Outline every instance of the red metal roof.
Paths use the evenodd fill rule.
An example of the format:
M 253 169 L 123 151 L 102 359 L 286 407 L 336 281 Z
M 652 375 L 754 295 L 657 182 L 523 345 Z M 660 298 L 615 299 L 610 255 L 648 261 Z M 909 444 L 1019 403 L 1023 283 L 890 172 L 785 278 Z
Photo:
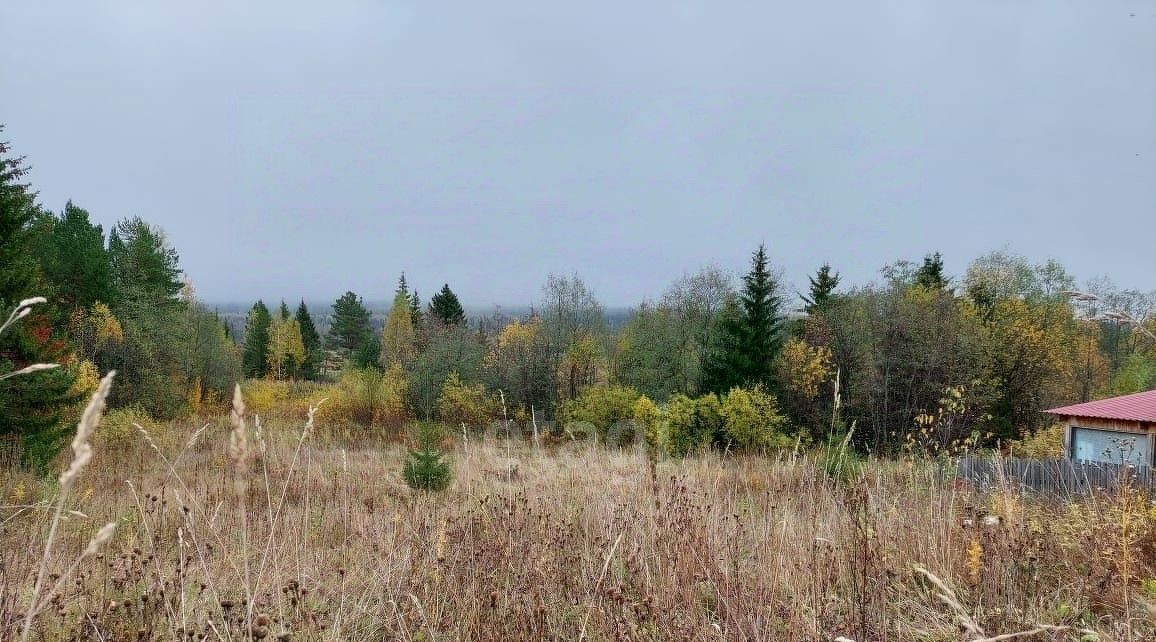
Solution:
M 1047 410 L 1046 412 L 1057 415 L 1098 418 L 1131 421 L 1156 422 L 1156 390 L 1149 391 L 1078 404 Z

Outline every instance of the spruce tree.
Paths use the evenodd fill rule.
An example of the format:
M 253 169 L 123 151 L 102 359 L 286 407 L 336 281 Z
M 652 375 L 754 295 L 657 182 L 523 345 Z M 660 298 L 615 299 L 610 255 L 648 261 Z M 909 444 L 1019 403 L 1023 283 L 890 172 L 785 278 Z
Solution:
M 809 314 L 813 314 L 822 310 L 826 307 L 840 281 L 840 276 L 838 272 L 832 273 L 830 264 L 824 263 L 814 277 L 809 277 L 810 286 L 809 295 L 801 297 L 805 303 L 805 311 Z
M 735 385 L 761 385 L 774 389 L 773 365 L 782 345 L 782 323 L 780 287 L 769 270 L 765 246 L 761 245 L 752 257 L 752 268 L 743 278 L 743 286 L 736 305 L 730 304 L 721 316 L 718 339 L 713 354 L 708 359 L 704 369 L 704 386 L 709 390 L 720 393 L 726 392 Z
M 717 327 L 712 344 L 703 364 L 701 388 L 708 392 L 725 393 L 734 387 L 746 384 L 746 374 L 750 368 L 744 347 L 746 328 L 741 309 L 735 296 L 728 296 L 716 321 Z
M 11 157 L 8 143 L 0 141 L 0 298 L 6 311 L 32 291 L 37 270 L 36 261 L 30 250 L 33 240 L 31 225 L 37 213 L 34 195 L 28 184 L 21 182 L 27 170 L 23 163 L 23 157 Z M 0 124 L 0 134 L 4 130 Z
M 313 380 L 318 378 L 320 374 L 320 368 L 324 358 L 322 351 L 321 339 L 313 320 L 303 299 L 297 308 L 295 317 L 299 326 L 305 350 L 305 357 L 301 367 L 302 376 L 307 379 Z
M 409 298 L 410 313 L 411 319 L 415 327 L 421 327 L 423 320 L 423 313 L 420 298 L 416 289 L 412 293 Z
M 66 405 L 75 401 L 68 392 L 74 378 L 65 368 L 59 368 L 0 380 L 0 440 L 13 436 L 21 445 L 21 455 L 26 464 L 43 466 L 59 451 L 67 431 L 60 421 L 60 413 Z M 8 144 L 0 140 L 0 306 L 1 324 L 21 299 L 39 295 L 36 280 L 37 268 L 34 254 L 31 224 L 39 212 L 29 186 L 21 181 L 26 172 L 22 157 L 10 157 Z M 0 376 L 35 363 L 52 363 L 61 361 L 60 342 L 54 339 L 46 312 L 35 308 L 33 313 L 0 335 Z
M 746 340 L 745 349 L 749 363 L 747 378 L 748 383 L 772 386 L 773 363 L 782 347 L 781 326 L 784 320 L 781 310 L 782 303 L 778 284 L 768 269 L 768 259 L 764 245 L 760 245 L 753 258 L 752 271 L 743 277 L 744 286 L 739 296 L 746 328 L 745 336 Z
M 936 252 L 925 257 L 921 266 L 916 273 L 915 278 L 916 284 L 930 290 L 945 290 L 950 282 L 945 275 L 944 265 L 941 253 Z
M 272 320 L 269 311 L 263 302 L 259 300 L 252 308 L 247 319 L 242 357 L 242 365 L 243 373 L 246 377 L 253 378 L 264 377 L 268 371 L 268 360 L 271 324 Z
M 403 478 L 412 489 L 436 492 L 447 488 L 452 479 L 452 472 L 444 454 L 439 447 L 439 429 L 437 424 L 421 423 L 419 427 L 417 448 L 410 451 L 402 471 Z
M 431 298 L 428 310 L 434 319 L 446 325 L 457 325 L 465 322 L 465 313 L 455 293 L 445 284 L 442 289 Z

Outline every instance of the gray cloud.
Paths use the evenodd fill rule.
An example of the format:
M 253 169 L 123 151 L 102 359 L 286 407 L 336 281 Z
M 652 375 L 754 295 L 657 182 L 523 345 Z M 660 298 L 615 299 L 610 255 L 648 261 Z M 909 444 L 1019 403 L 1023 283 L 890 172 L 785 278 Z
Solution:
M 672 277 L 711 261 L 739 269 L 760 240 L 796 283 L 827 259 L 854 281 L 866 281 L 884 263 L 941 249 L 955 272 L 980 253 L 1006 245 L 1034 259 L 1059 258 L 1080 276 L 1108 273 L 1125 285 L 1152 288 L 1156 267 L 1156 9 L 1149 1 L 1094 3 L 1080 1 L 807 3 L 669 2 L 436 2 L 199 3 L 6 3 L 0 10 L 0 119 L 16 149 L 29 157 L 43 204 L 57 209 L 70 197 L 104 223 L 138 214 L 166 228 L 203 297 L 215 300 L 288 297 L 329 298 L 347 289 L 384 299 L 403 268 L 425 294 L 448 281 L 469 304 L 524 303 L 536 298 L 547 271 L 579 271 L 610 304 L 630 303 L 659 292 Z

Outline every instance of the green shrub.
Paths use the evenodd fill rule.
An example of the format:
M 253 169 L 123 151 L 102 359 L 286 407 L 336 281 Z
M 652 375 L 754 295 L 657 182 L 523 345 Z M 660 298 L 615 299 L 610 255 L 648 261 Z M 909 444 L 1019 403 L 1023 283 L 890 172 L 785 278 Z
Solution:
M 681 394 L 677 394 L 671 397 L 664 410 L 660 427 L 660 440 L 665 451 L 673 457 L 682 457 L 709 445 L 720 435 L 722 427 L 721 405 L 717 396 L 712 393 L 694 399 Z
M 318 411 L 318 421 L 334 424 L 364 426 L 382 426 L 392 428 L 400 427 L 407 419 L 406 396 L 407 384 L 402 366 L 396 365 L 383 372 L 374 368 L 351 369 L 343 373 L 337 383 L 328 394 L 328 399 Z
M 600 439 L 604 441 L 611 426 L 620 421 L 633 419 L 635 402 L 642 396 L 635 389 L 626 386 L 610 385 L 596 385 L 583 388 L 576 398 L 565 401 L 560 407 L 556 416 L 564 429 L 569 423 L 584 422 L 591 424 L 597 429 Z
M 402 475 L 408 486 L 413 489 L 434 492 L 446 489 L 452 478 L 450 466 L 439 444 L 441 439 L 440 428 L 435 424 L 423 423 L 418 426 L 417 448 L 410 451 L 403 468 Z
M 1055 424 L 1054 425 L 1041 429 L 1020 439 L 1010 442 L 1010 452 L 1013 457 L 1032 458 L 1058 458 L 1063 456 L 1063 450 L 1064 424 Z
M 147 430 L 155 441 L 160 439 L 165 426 L 158 422 L 147 412 L 137 405 L 106 411 L 93 435 L 93 442 L 100 447 L 112 450 L 124 448 L 137 441 L 143 439 L 137 425 Z
M 464 424 L 471 427 L 482 428 L 501 415 L 500 400 L 486 389 L 485 385 L 481 383 L 470 385 L 463 382 L 456 371 L 450 373 L 443 385 L 437 401 L 438 417 L 444 422 L 453 426 Z
M 659 433 L 662 415 L 661 411 L 651 399 L 643 395 L 636 400 L 632 409 L 632 419 L 643 430 L 647 445 L 654 448 L 659 446 Z
M 789 449 L 794 445 L 794 439 L 786 433 L 788 419 L 781 413 L 775 396 L 759 388 L 749 389 L 735 387 L 727 394 L 721 405 L 720 413 L 722 420 L 725 445 L 746 451 L 766 453 L 774 450 Z

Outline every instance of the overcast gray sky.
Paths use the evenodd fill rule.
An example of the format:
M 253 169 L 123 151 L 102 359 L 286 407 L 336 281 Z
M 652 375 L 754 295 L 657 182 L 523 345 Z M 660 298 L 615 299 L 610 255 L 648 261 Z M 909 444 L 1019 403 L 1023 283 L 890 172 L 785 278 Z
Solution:
M 16 151 L 28 156 L 43 205 L 57 210 L 70 198 L 104 224 L 136 214 L 165 228 L 203 298 L 216 301 L 288 298 L 329 299 L 349 288 L 372 300 L 388 297 L 403 268 L 425 297 L 447 280 L 469 305 L 530 303 L 549 273 L 578 271 L 607 304 L 628 304 L 657 294 L 677 275 L 710 262 L 741 270 L 760 240 L 796 285 L 825 260 L 854 282 L 867 281 L 886 263 L 940 249 L 955 274 L 980 253 L 1006 246 L 1035 260 L 1058 257 L 1080 278 L 1107 273 L 1125 287 L 1156 288 L 1156 3 L 1151 0 L 858 0 L 837 2 L 511 1 L 95 2 L 38 0 L 0 3 L 0 118 Z

